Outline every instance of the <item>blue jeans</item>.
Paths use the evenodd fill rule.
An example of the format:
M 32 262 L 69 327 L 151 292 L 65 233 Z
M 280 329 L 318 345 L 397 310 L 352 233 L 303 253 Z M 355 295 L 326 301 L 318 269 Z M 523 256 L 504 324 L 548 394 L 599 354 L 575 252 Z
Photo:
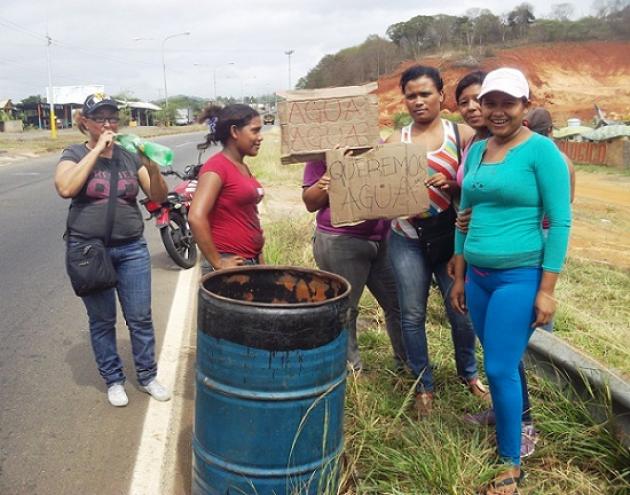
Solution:
M 423 254 L 419 241 L 391 232 L 389 239 L 389 254 L 396 281 L 398 295 L 401 312 L 402 331 L 408 358 L 408 363 L 415 377 L 420 377 L 418 391 L 433 392 L 433 377 L 428 352 L 425 324 L 427 304 L 432 277 L 435 276 L 451 327 L 451 333 L 454 346 L 456 367 L 458 376 L 467 381 L 476 377 L 478 372 L 475 354 L 475 334 L 469 317 L 458 313 L 451 306 L 449 296 L 453 281 L 447 274 L 447 262 L 431 265 Z
M 155 338 L 151 310 L 151 272 L 150 257 L 145 239 L 140 239 L 123 245 L 108 247 L 107 251 L 117 272 L 118 282 L 117 286 L 82 298 L 88 314 L 91 342 L 98 370 L 108 386 L 115 383 L 123 383 L 125 379 L 122 363 L 117 351 L 116 340 L 116 291 L 129 330 L 133 356 L 137 379 L 140 385 L 144 386 L 154 379 L 157 373 L 157 365 L 155 359 Z
M 483 348 L 485 368 L 490 387 L 496 419 L 498 451 L 501 458 L 516 465 L 520 464 L 521 425 L 526 386 L 523 382 L 522 359 L 533 331 L 531 324 L 535 319 L 534 304 L 540 282 L 542 270 L 537 267 L 527 267 L 501 270 L 481 268 L 468 265 L 465 289 L 467 305 L 476 331 Z
M 357 340 L 357 322 L 359 301 L 366 286 L 383 309 L 385 318 L 386 328 L 392 347 L 396 366 L 404 366 L 406 359 L 406 353 L 401 332 L 400 313 L 393 273 L 387 255 L 387 240 L 374 241 L 343 234 L 331 234 L 316 230 L 313 241 L 313 254 L 319 268 L 343 276 L 350 284 L 348 331 L 348 360 L 353 369 L 358 370 L 362 369 L 362 365 Z

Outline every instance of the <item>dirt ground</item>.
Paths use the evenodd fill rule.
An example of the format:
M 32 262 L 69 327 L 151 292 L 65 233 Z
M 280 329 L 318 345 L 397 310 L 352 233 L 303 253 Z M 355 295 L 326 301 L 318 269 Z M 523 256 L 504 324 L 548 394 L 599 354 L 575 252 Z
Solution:
M 480 69 L 488 71 L 501 66 L 509 66 L 521 69 L 530 81 L 533 105 L 544 106 L 550 110 L 556 127 L 565 127 L 567 118 L 578 117 L 589 124 L 594 116 L 594 103 L 598 104 L 612 118 L 630 118 L 630 86 L 628 82 L 630 75 L 630 42 L 585 42 L 580 43 L 554 43 L 524 46 L 511 49 L 497 50 L 493 57 L 477 57 L 478 65 L 461 67 L 461 56 L 428 57 L 417 61 L 406 61 L 393 73 L 379 79 L 380 125 L 391 125 L 391 119 L 394 114 L 403 110 L 400 90 L 398 84 L 400 73 L 409 66 L 418 63 L 434 66 L 440 68 L 444 80 L 445 108 L 449 111 L 455 111 L 454 91 L 458 80 L 471 70 Z
M 630 271 L 630 217 L 627 213 L 630 209 L 630 176 L 623 176 L 598 172 L 587 172 L 579 170 L 576 173 L 576 193 L 573 208 L 573 222 L 569 254 L 577 258 L 585 258 L 590 260 L 616 266 Z M 306 212 L 301 200 L 301 189 L 297 173 L 294 185 L 285 183 L 266 185 L 266 199 L 261 213 L 270 218 L 301 215 Z
M 617 174 L 608 174 L 589 172 L 578 170 L 576 174 L 576 192 L 573 213 L 574 217 L 570 245 L 570 255 L 616 266 L 630 271 L 630 216 L 628 212 L 630 208 L 630 177 Z

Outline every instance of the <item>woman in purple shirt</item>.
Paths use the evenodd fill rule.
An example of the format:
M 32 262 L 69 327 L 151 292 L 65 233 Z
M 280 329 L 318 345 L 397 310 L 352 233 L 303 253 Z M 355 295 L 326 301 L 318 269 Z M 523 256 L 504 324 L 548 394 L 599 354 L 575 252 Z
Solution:
M 314 257 L 319 268 L 343 276 L 351 283 L 348 352 L 348 360 L 353 370 L 361 372 L 362 366 L 357 341 L 357 333 L 356 324 L 359 300 L 366 285 L 384 311 L 387 331 L 393 350 L 397 369 L 403 368 L 406 362 L 406 354 L 401 333 L 400 312 L 393 273 L 388 259 L 386 240 L 389 229 L 389 220 L 368 220 L 352 226 L 334 227 L 331 222 L 328 192 L 330 178 L 326 173 L 326 165 L 324 161 L 311 161 L 306 164 L 304 173 L 302 197 L 308 212 L 317 212 L 317 226 L 314 236 L 313 245 Z

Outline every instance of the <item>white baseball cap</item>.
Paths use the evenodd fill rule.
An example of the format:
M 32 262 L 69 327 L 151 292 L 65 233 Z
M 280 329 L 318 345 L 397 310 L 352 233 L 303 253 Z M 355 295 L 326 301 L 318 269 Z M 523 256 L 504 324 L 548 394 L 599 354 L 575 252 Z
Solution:
M 526 79 L 522 72 L 516 69 L 503 67 L 489 72 L 484 79 L 482 85 L 478 98 L 481 98 L 485 95 L 491 92 L 496 91 L 502 92 L 510 95 L 516 98 L 525 98 L 529 99 L 529 87 Z

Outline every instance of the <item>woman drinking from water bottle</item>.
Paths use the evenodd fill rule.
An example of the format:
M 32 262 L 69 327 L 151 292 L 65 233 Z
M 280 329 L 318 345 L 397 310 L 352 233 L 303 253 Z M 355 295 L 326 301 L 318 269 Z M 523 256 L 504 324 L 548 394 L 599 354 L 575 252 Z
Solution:
M 88 316 L 91 343 L 98 369 L 107 386 L 108 399 L 112 406 L 127 406 L 128 399 L 124 386 L 125 376 L 116 345 L 116 294 L 119 300 L 130 334 L 132 351 L 138 382 L 142 390 L 158 400 L 167 401 L 171 395 L 156 379 L 155 338 L 151 312 L 151 268 L 150 257 L 143 234 L 144 223 L 136 200 L 140 187 L 152 201 L 161 202 L 166 199 L 167 187 L 156 164 L 143 155 L 131 153 L 114 142 L 118 127 L 119 117 L 117 103 L 105 94 L 98 93 L 89 96 L 76 116 L 77 127 L 89 138 L 85 143 L 73 145 L 64 150 L 55 173 L 55 186 L 60 197 L 72 199 L 68 215 L 66 232 L 68 249 L 79 246 L 81 241 L 107 238 L 103 243 L 116 273 L 117 285 L 82 297 Z

